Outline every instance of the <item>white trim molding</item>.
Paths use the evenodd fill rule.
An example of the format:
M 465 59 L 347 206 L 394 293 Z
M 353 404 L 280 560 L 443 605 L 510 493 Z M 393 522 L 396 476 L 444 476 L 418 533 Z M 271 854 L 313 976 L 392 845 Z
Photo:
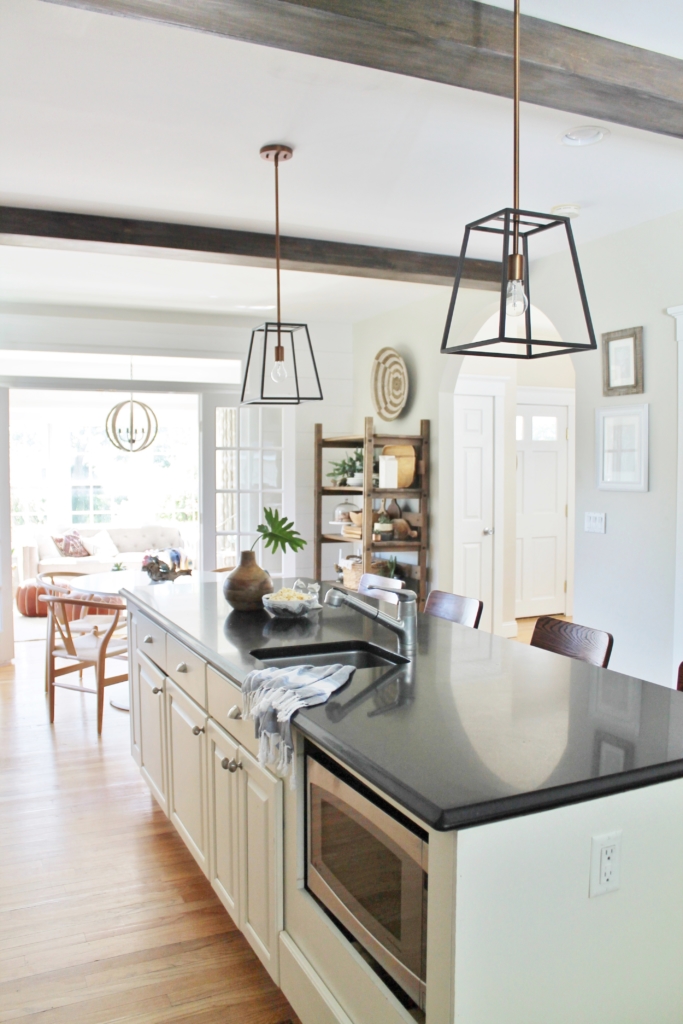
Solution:
M 11 519 L 9 442 L 10 444 L 10 421 L 9 388 L 0 387 L 0 665 L 9 663 L 14 656 L 14 635 L 12 569 Z
M 678 378 L 678 424 L 677 493 L 674 603 L 672 680 L 671 685 L 676 686 L 678 666 L 683 660 L 683 416 L 682 412 L 683 400 L 683 305 L 668 307 L 666 312 L 676 320 L 676 330 Z

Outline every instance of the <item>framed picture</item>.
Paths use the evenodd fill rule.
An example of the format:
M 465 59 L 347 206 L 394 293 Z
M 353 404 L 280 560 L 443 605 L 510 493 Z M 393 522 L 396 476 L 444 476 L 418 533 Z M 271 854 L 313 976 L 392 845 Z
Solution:
M 642 326 L 628 329 L 602 334 L 603 370 L 603 395 L 608 396 L 619 396 L 644 393 L 643 376 L 643 352 L 642 341 L 643 331 Z
M 597 485 L 600 490 L 648 491 L 648 404 L 624 406 L 619 408 L 603 407 L 596 409 L 596 451 Z

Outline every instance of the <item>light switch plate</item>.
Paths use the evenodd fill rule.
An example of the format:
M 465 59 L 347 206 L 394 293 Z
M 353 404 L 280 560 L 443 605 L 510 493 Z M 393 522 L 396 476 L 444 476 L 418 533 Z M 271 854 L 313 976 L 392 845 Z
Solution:
M 606 513 L 592 512 L 586 512 L 584 522 L 584 532 L 588 532 L 606 534 Z

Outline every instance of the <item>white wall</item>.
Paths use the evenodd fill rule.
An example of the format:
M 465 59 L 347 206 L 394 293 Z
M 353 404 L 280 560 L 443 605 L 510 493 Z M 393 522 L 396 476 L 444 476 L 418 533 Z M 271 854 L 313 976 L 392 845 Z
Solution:
M 666 308 L 683 302 L 683 212 L 580 247 L 579 256 L 599 346 L 601 333 L 636 326 L 644 326 L 644 395 L 603 398 L 601 350 L 572 356 L 576 374 L 576 524 L 574 620 L 610 632 L 615 636 L 610 667 L 669 686 L 673 678 L 674 602 L 677 490 L 677 356 L 674 321 L 666 313 Z M 604 405 L 613 408 L 645 402 L 650 404 L 650 485 L 647 493 L 600 491 L 596 484 L 595 435 L 595 409 Z M 557 256 L 541 261 L 536 267 L 534 298 L 565 338 L 571 338 L 577 324 L 562 281 L 569 261 Z M 583 527 L 585 511 L 607 512 L 607 534 L 585 534 Z

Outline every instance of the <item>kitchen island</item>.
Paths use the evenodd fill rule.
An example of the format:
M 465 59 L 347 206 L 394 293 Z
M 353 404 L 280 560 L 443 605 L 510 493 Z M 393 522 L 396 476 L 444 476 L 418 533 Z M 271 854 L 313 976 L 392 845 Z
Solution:
M 576 1024 L 580 1022 L 680 1022 L 683 992 L 679 963 L 683 944 L 683 694 L 420 614 L 417 648 L 406 663 L 359 670 L 328 704 L 296 713 L 297 782 L 294 790 L 258 764 L 252 724 L 241 719 L 241 681 L 264 658 L 298 648 L 359 642 L 398 655 L 396 636 L 350 609 L 324 608 L 303 621 L 283 622 L 265 614 L 231 613 L 212 574 L 205 580 L 126 592 L 130 608 L 131 726 L 133 752 L 154 795 L 175 825 L 227 908 L 306 1024 L 398 1022 L 424 1019 L 306 887 L 306 755 L 318 750 L 362 789 L 426 839 L 429 853 L 429 907 L 426 926 L 426 1024 Z M 619 849 L 618 886 L 599 895 L 595 890 L 595 849 L 609 837 Z

